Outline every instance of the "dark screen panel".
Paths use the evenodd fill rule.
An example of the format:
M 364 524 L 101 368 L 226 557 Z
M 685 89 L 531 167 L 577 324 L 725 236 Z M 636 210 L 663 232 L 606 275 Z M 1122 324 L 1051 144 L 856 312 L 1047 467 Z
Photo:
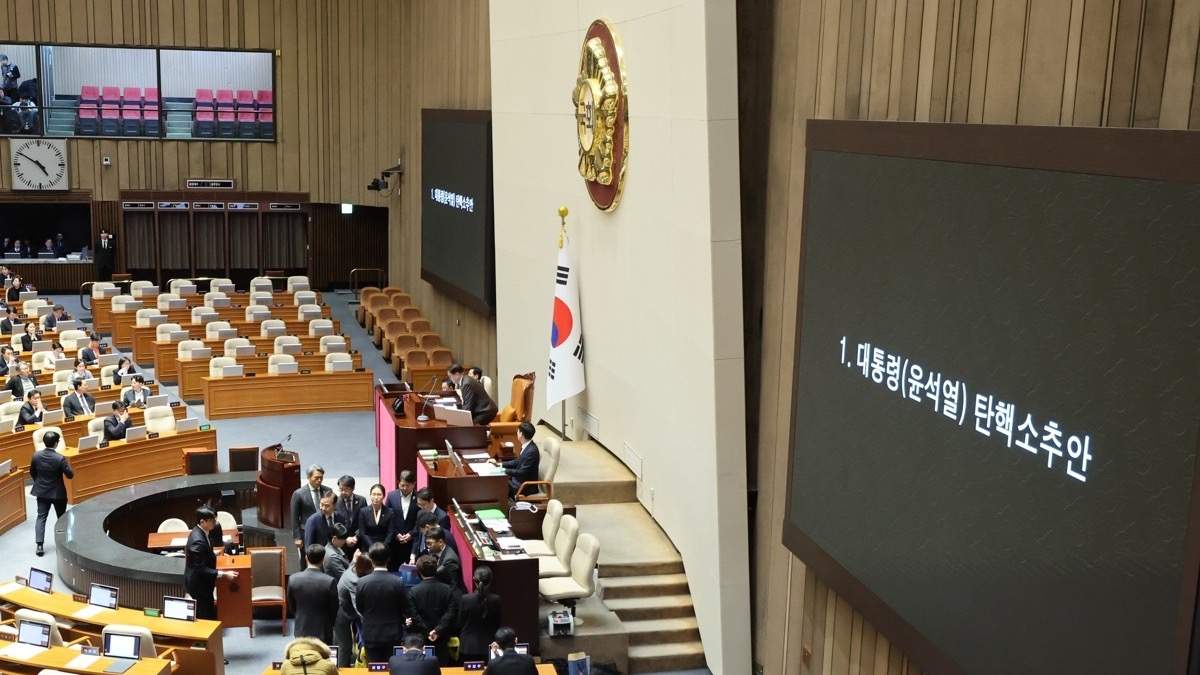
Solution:
M 1056 171 L 820 151 L 809 152 L 800 346 L 794 392 L 792 471 L 786 538 L 801 557 L 829 559 L 864 589 L 944 657 L 949 673 L 1179 673 L 1180 601 L 1196 579 L 1188 532 L 1200 417 L 1200 189 L 1196 185 Z M 947 410 L 951 391 L 959 403 Z
M 494 306 L 494 249 L 493 240 L 490 114 L 486 111 L 440 110 L 426 109 L 422 111 L 421 267 L 423 278 L 478 311 L 488 313 Z

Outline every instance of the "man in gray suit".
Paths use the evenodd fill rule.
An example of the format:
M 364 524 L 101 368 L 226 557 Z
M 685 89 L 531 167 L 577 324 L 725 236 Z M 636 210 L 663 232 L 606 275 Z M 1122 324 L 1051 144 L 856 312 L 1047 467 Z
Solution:
M 318 511 L 321 497 L 325 495 L 332 495 L 333 491 L 328 487 L 323 485 L 324 469 L 319 465 L 313 464 L 307 470 L 307 483 L 296 489 L 291 497 L 290 506 L 294 543 L 300 553 L 302 560 L 304 555 L 303 540 L 305 525 L 309 517 Z
M 43 448 L 34 453 L 31 461 L 30 472 L 33 483 L 30 495 L 37 499 L 37 517 L 35 525 L 36 556 L 44 556 L 43 546 L 45 529 L 50 507 L 54 507 L 57 519 L 62 517 L 66 510 L 67 496 L 64 478 L 73 478 L 73 471 L 67 458 L 55 451 L 61 439 L 59 432 L 49 431 L 42 436 Z
M 96 408 L 95 400 L 91 395 L 87 394 L 84 385 L 85 380 L 73 380 L 72 386 L 74 390 L 72 394 L 66 396 L 63 405 L 63 409 L 66 416 L 74 417 L 79 416 L 91 416 L 95 414 Z
M 306 549 L 307 568 L 289 578 L 287 591 L 288 603 L 295 615 L 293 637 L 309 637 L 319 639 L 328 644 L 332 642 L 332 631 L 338 608 L 337 581 L 325 573 L 322 568 L 325 552 L 325 546 L 314 544 Z

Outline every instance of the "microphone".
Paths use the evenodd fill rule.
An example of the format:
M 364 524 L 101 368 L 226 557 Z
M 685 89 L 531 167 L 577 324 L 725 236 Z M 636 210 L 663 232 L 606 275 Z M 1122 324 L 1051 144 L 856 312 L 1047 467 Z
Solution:
M 428 405 L 429 399 L 437 385 L 437 376 L 435 375 L 431 377 L 431 386 L 429 391 L 423 398 L 423 404 L 419 414 L 416 418 L 418 422 L 426 422 L 430 419 L 425 413 Z

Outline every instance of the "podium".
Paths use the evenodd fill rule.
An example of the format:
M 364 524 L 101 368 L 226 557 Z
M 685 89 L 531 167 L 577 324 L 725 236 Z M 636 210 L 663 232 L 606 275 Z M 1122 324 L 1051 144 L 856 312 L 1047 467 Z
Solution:
M 252 618 L 251 575 L 251 559 L 249 555 L 217 555 L 217 571 L 238 571 L 238 579 L 221 578 L 217 579 L 216 592 L 217 617 L 224 628 L 237 627 L 250 627 Z
M 279 444 L 262 450 L 260 457 L 260 468 L 257 480 L 257 496 L 258 518 L 261 523 L 273 527 L 291 529 L 284 524 L 289 515 L 291 494 L 300 487 L 300 466 L 297 454 L 285 451 Z M 285 454 L 284 458 L 280 459 L 280 454 Z

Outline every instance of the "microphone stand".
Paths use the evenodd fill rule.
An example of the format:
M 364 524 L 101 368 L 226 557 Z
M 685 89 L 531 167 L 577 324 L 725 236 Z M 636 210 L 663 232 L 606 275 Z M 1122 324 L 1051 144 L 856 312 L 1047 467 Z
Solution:
M 429 391 L 423 398 L 423 405 L 416 419 L 421 423 L 427 422 L 429 418 L 425 413 L 428 405 L 429 399 L 437 385 L 437 376 L 435 375 L 431 377 L 431 386 Z

